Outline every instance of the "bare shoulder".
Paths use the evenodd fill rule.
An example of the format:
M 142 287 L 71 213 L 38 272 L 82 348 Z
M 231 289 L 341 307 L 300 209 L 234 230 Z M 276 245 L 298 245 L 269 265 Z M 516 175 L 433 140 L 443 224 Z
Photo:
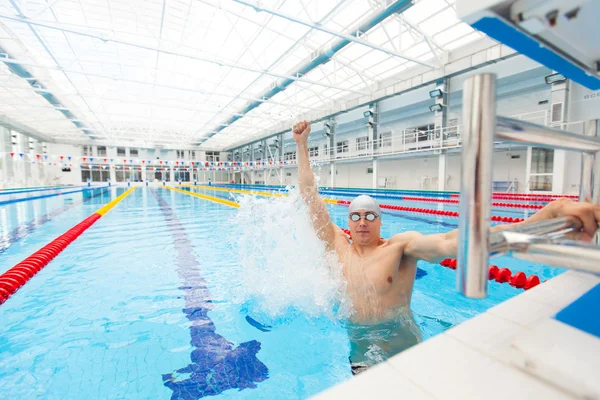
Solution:
M 389 239 L 389 243 L 392 245 L 399 245 L 404 247 L 405 246 L 412 241 L 416 239 L 420 238 L 424 236 L 422 233 L 415 231 L 411 231 L 407 232 L 399 233 L 393 236 Z

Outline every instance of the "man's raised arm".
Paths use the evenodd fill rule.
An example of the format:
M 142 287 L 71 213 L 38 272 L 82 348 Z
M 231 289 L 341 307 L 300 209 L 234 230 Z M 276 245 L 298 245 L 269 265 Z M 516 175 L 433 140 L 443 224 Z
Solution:
M 318 193 L 318 188 L 315 183 L 314 174 L 310 165 L 308 149 L 308 139 L 310 132 L 310 123 L 307 121 L 302 121 L 293 126 L 293 137 L 297 145 L 298 172 L 300 191 L 303 198 L 309 209 L 312 224 L 319 238 L 327 243 L 328 247 L 333 247 L 337 228 L 332 222 L 325 203 Z

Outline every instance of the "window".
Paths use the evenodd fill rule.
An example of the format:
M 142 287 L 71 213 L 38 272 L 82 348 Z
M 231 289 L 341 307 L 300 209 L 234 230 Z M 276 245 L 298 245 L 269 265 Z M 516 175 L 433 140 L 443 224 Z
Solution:
M 82 178 L 82 182 L 87 182 L 89 178 L 90 180 L 91 178 L 91 171 L 87 169 L 82 169 L 81 172 Z
M 130 157 L 138 157 L 139 154 L 138 149 L 132 148 L 130 148 Z
M 383 132 L 379 134 L 380 139 L 381 147 L 391 147 L 392 145 L 392 132 Z
M 425 141 L 430 140 L 435 128 L 435 124 L 427 124 L 429 125 L 425 125 L 417 127 L 416 130 L 418 134 L 417 139 L 417 141 Z
M 206 161 L 208 161 L 216 162 L 220 161 L 220 152 L 216 151 L 207 151 L 206 153 L 205 151 Z M 249 155 L 249 154 L 250 153 L 246 154 Z
M 92 146 L 90 145 L 83 145 L 82 148 L 82 155 L 85 156 L 93 156 L 92 151 Z
M 368 147 L 368 137 L 366 136 L 364 137 L 360 137 L 356 139 L 356 142 L 357 150 L 366 150 Z
M 122 147 L 117 147 L 117 156 L 120 157 L 125 157 L 126 155 L 126 149 Z
M 314 146 L 316 147 L 309 148 L 309 157 L 318 157 L 319 155 L 319 150 L 318 146 Z
M 325 144 L 324 147 L 324 151 L 325 155 L 329 156 L 329 148 L 328 144 Z
M 196 151 L 189 151 L 189 156 L 190 160 L 194 160 L 196 159 L 195 152 Z
M 284 160 L 287 161 L 295 160 L 296 158 L 296 151 L 292 151 L 284 153 Z
M 102 157 L 106 157 L 107 153 L 106 148 L 106 146 L 97 146 L 97 156 Z
M 182 150 L 176 150 L 176 158 L 179 159 L 183 159 L 184 157 L 184 151 Z
M 532 148 L 531 172 L 530 183 L 530 190 L 537 191 L 552 191 L 553 166 L 554 156 L 554 149 Z
M 532 148 L 531 173 L 532 174 L 553 173 L 553 168 L 554 150 L 552 149 L 536 148 Z
M 349 141 L 347 140 L 341 142 L 337 142 L 337 153 L 345 153 L 349 152 Z
M 373 169 L 372 167 L 368 167 L 367 170 L 367 174 L 373 174 Z

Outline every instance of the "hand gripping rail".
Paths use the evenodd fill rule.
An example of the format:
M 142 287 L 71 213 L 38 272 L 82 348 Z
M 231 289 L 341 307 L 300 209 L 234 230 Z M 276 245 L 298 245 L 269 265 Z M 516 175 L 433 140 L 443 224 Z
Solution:
M 586 272 L 600 274 L 600 247 L 594 244 L 590 244 L 565 239 L 565 235 L 579 230 L 582 224 L 576 217 L 562 217 L 556 219 L 543 221 L 519 226 L 507 230 L 491 233 L 490 238 L 490 255 L 508 254 L 516 258 L 534 262 L 569 268 Z
M 490 254 L 505 253 L 521 259 L 593 272 L 600 273 L 600 249 L 597 236 L 593 245 L 559 239 L 564 234 L 578 228 L 581 223 L 575 219 L 562 219 L 524 226 L 508 231 L 502 231 L 490 236 L 489 227 L 492 200 L 492 162 L 494 141 L 499 140 L 531 144 L 541 147 L 582 152 L 582 171 L 579 200 L 600 204 L 600 122 L 596 120 L 586 122 L 584 136 L 509 118 L 496 116 L 495 74 L 477 74 L 466 80 L 463 90 L 463 143 L 461 155 L 461 177 L 458 262 L 457 267 L 457 290 L 468 297 L 482 298 L 487 295 L 488 261 Z

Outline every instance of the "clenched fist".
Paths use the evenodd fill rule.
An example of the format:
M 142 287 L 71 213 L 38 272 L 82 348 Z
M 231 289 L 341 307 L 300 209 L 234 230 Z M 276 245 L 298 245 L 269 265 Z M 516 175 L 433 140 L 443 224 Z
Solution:
M 305 120 L 299 122 L 294 125 L 293 130 L 293 135 L 294 141 L 298 144 L 306 144 L 311 130 L 310 123 Z

